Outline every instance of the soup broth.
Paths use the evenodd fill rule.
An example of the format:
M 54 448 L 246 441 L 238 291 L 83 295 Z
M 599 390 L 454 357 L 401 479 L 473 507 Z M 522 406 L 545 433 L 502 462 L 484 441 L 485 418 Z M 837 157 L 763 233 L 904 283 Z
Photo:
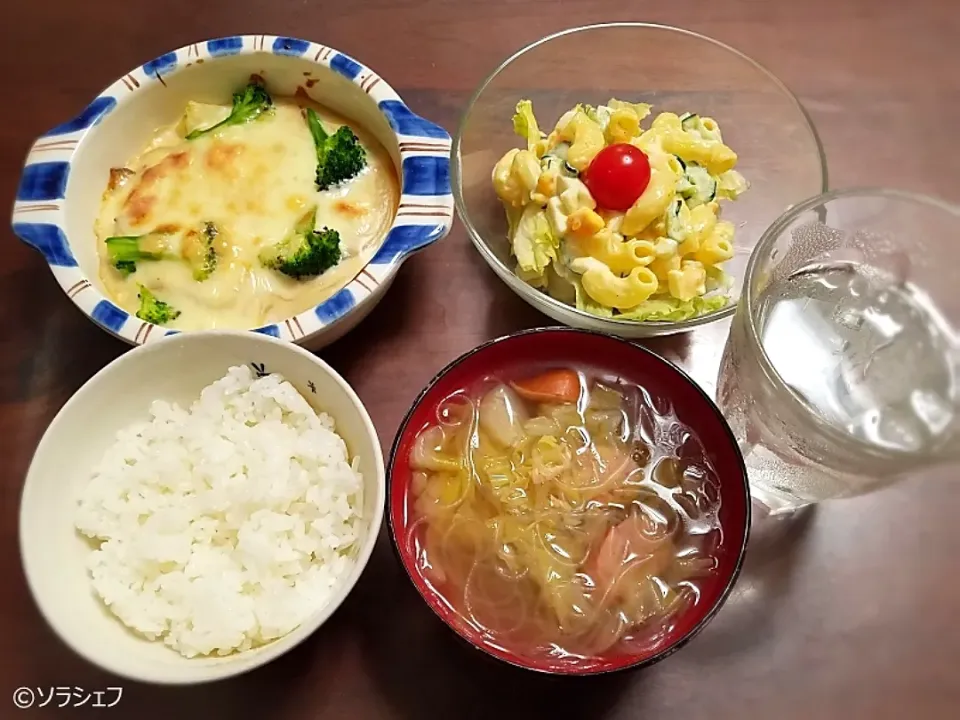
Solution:
M 721 502 L 719 482 L 697 437 L 645 389 L 616 379 L 563 368 L 527 378 L 490 378 L 448 396 L 437 409 L 435 420 L 420 430 L 409 459 L 414 473 L 406 506 L 412 522 L 404 539 L 424 580 L 489 644 L 520 656 L 580 660 L 616 652 L 639 653 L 657 646 L 681 612 L 699 602 L 701 582 L 717 571 L 717 554 L 723 539 L 718 517 Z

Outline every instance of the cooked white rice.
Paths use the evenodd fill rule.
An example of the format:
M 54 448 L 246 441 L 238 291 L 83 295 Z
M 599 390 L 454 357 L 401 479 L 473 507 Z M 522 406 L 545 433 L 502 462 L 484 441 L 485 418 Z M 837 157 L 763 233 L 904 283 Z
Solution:
M 323 606 L 353 563 L 351 550 L 359 537 L 362 480 L 329 416 L 316 413 L 292 385 L 276 374 L 256 379 L 248 366 L 239 366 L 205 389 L 190 410 L 159 400 L 150 407 L 151 419 L 122 429 L 81 493 L 77 528 L 100 543 L 87 563 L 96 592 L 122 622 L 149 639 L 160 639 L 187 657 L 245 650 L 286 635 Z

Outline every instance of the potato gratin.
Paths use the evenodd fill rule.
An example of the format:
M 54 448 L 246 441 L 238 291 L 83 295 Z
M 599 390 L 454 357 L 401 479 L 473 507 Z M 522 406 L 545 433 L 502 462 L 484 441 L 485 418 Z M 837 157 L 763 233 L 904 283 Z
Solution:
M 100 277 L 110 297 L 120 306 L 148 321 L 181 329 L 252 328 L 287 318 L 315 306 L 344 286 L 370 260 L 392 223 L 399 198 L 397 175 L 388 152 L 362 129 L 349 128 L 343 119 L 303 97 L 273 100 L 258 80 L 234 94 L 232 107 L 191 102 L 176 125 L 159 129 L 143 152 L 122 168 L 113 168 L 95 228 L 101 262 Z
M 737 155 L 724 143 L 716 121 L 693 114 L 660 113 L 646 131 L 640 126 L 651 110 L 650 105 L 612 100 L 597 108 L 580 104 L 562 116 L 550 134 L 541 133 L 529 101 L 519 102 L 514 120 L 514 130 L 528 141 L 526 149 L 510 149 L 493 168 L 493 185 L 506 210 L 511 244 L 519 278 L 559 299 L 595 315 L 638 321 L 677 321 L 712 312 L 729 302 L 724 292 L 729 282 L 720 265 L 733 256 L 734 225 L 720 218 L 720 199 L 735 200 L 749 185 L 735 169 Z

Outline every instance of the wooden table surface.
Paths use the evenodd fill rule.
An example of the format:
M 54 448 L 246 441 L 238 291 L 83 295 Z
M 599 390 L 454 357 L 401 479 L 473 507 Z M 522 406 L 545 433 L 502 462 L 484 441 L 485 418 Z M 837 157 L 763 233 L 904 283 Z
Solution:
M 90 708 L 14 710 L 10 697 L 17 687 L 125 688 L 113 716 L 147 718 L 485 718 L 489 717 L 652 718 L 949 718 L 960 718 L 960 625 L 955 621 L 960 602 L 960 486 L 945 472 L 857 500 L 828 504 L 790 524 L 756 535 L 736 593 L 702 635 L 679 653 L 649 670 L 585 680 L 558 681 L 500 665 L 461 645 L 423 604 L 395 560 L 385 533 L 356 589 L 330 623 L 287 657 L 239 679 L 187 689 L 144 686 L 109 676 L 75 657 L 44 624 L 29 595 L 19 562 L 16 532 L 19 493 L 29 460 L 46 426 L 67 398 L 98 369 L 127 349 L 93 325 L 67 301 L 40 257 L 3 230 L 0 270 L 0 467 L 0 572 L 5 579 L 0 604 L 0 718 L 86 716 Z M 820 130 L 829 161 L 831 187 L 883 183 L 960 199 L 960 155 L 955 150 L 956 118 L 960 112 L 960 13 L 954 0 L 751 0 L 647 2 L 606 0 L 359 0 L 341 3 L 301 0 L 33 1 L 4 3 L 0 61 L 7 99 L 0 129 L 0 197 L 12 198 L 26 151 L 35 136 L 72 115 L 121 73 L 169 49 L 207 37 L 263 31 L 315 39 L 354 55 L 380 71 L 415 110 L 453 130 L 472 90 L 501 59 L 528 42 L 564 27 L 602 21 L 637 19 L 685 26 L 732 44 L 766 65 L 800 96 Z M 405 264 L 389 296 L 354 333 L 321 353 L 352 383 L 369 409 L 386 448 L 417 390 L 446 362 L 490 337 L 549 322 L 512 295 L 482 263 L 459 224 L 447 239 Z M 712 391 L 726 325 L 717 325 L 683 338 L 653 342 L 650 346 L 686 367 Z

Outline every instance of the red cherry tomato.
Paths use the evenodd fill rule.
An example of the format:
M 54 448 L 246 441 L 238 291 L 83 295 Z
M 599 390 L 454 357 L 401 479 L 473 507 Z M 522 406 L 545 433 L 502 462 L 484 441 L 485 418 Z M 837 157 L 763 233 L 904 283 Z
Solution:
M 582 179 L 600 208 L 611 210 L 624 211 L 629 209 L 645 190 L 650 181 L 651 173 L 649 161 L 644 152 L 630 144 L 623 143 L 607 146 L 597 154 L 582 175 Z

